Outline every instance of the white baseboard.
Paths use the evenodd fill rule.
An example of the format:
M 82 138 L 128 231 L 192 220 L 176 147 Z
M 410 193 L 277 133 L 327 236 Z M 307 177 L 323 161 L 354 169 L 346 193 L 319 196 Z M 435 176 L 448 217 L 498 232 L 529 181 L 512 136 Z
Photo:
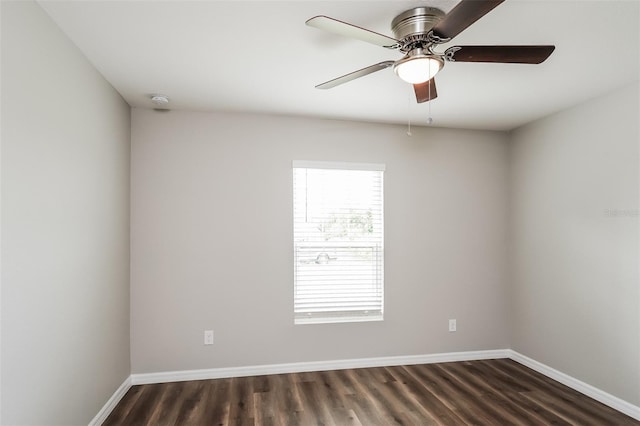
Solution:
M 640 407 L 634 405 L 597 388 L 541 363 L 512 350 L 508 350 L 509 358 L 534 370 L 565 385 L 598 401 L 637 420 L 640 420 Z
M 131 379 L 131 375 L 125 379 L 125 380 L 118 388 L 97 414 L 91 421 L 88 426 L 100 426 L 106 419 L 117 405 L 122 398 L 131 387 L 132 386 Z
M 156 373 L 132 374 L 131 381 L 133 385 L 209 379 L 253 376 L 275 374 L 321 371 L 359 368 L 422 364 L 503 358 L 508 358 L 510 353 L 507 349 L 494 350 L 459 352 L 422 355 L 385 357 L 323 361 L 251 366 L 162 372 Z

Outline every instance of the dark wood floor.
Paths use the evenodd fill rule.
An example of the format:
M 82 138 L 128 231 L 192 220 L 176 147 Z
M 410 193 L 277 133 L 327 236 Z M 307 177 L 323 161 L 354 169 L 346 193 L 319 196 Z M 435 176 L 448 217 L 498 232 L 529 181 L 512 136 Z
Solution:
M 365 426 L 380 425 L 597 425 L 640 425 L 637 421 L 511 360 L 493 360 L 345 370 L 196 381 L 133 386 L 110 415 L 103 425 L 361 425 Z

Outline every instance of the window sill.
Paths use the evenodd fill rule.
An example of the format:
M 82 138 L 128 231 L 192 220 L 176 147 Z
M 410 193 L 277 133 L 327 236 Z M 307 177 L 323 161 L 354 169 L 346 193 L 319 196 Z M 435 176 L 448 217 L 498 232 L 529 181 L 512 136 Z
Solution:
M 377 315 L 373 316 L 363 316 L 343 317 L 305 318 L 298 318 L 294 319 L 294 325 L 317 324 L 347 323 L 360 322 L 379 322 L 384 320 L 383 315 Z

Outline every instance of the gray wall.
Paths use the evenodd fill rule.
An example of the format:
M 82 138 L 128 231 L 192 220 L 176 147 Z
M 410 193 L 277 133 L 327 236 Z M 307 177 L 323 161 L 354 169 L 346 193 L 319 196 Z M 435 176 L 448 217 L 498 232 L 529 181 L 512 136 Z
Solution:
M 637 405 L 640 405 L 640 292 L 638 269 L 638 206 L 639 87 L 634 85 L 528 125 L 514 132 L 510 153 L 512 259 L 512 349 Z
M 2 364 L 2 424 L 78 425 L 87 424 L 130 373 L 129 316 L 129 192 L 130 108 L 34 2 L 2 2 L 2 131 Z
M 132 110 L 132 372 L 139 373 L 179 370 L 505 348 L 509 347 L 505 280 L 506 268 L 507 146 L 505 133 L 417 128 L 409 138 L 403 126 L 252 115 Z M 292 186 L 291 162 L 295 159 L 385 163 L 385 322 L 293 326 Z M 215 331 L 215 345 L 203 347 L 203 332 L 207 328 Z M 448 333 L 448 318 L 458 319 L 458 332 Z

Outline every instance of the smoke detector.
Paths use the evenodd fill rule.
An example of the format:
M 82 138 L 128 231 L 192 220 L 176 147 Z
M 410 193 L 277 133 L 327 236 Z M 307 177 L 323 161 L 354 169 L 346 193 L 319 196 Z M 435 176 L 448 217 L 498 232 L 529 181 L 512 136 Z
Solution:
M 163 107 L 169 104 L 169 100 L 168 96 L 160 94 L 152 94 L 154 95 L 150 95 L 151 102 L 157 107 Z

